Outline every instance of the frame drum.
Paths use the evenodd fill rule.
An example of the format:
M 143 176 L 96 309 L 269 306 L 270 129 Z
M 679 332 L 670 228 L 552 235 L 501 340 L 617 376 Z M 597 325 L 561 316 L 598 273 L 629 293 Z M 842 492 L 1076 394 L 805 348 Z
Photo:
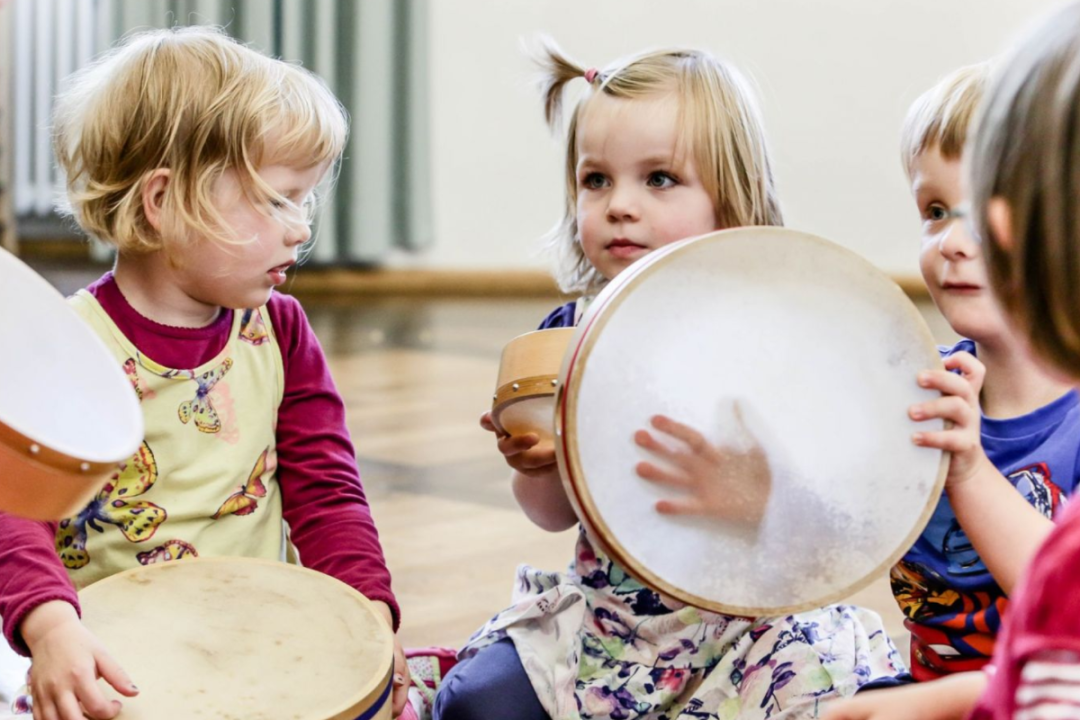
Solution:
M 43 520 L 64 518 L 80 510 L 116 469 L 117 464 L 131 457 L 143 439 L 143 419 L 137 398 L 119 365 L 91 329 L 72 311 L 58 291 L 10 253 L 0 250 L 0 481 L 0 511 Z
M 115 575 L 88 586 L 80 594 L 84 624 L 100 639 L 141 690 L 136 698 L 123 698 L 102 682 L 104 692 L 124 703 L 118 720 L 184 720 L 220 718 L 315 720 L 390 720 L 393 661 L 393 633 L 366 597 L 340 582 L 318 572 L 278 562 L 243 558 L 199 558 L 146 566 Z
M 896 284 L 858 255 L 815 236 L 781 228 L 754 227 L 723 231 L 669 245 L 646 256 L 614 279 L 590 305 L 578 327 L 562 368 L 556 406 L 556 450 L 563 483 L 580 519 L 610 555 L 638 579 L 666 595 L 707 610 L 745 616 L 780 615 L 840 601 L 881 575 L 909 548 L 928 521 L 942 491 L 948 458 L 945 452 L 913 445 L 912 432 L 942 430 L 943 421 L 915 423 L 906 415 L 909 405 L 939 396 L 916 385 L 918 371 L 943 367 L 934 341 L 918 311 Z M 657 513 L 654 503 L 679 491 L 641 479 L 634 468 L 640 460 L 663 464 L 634 443 L 633 436 L 659 413 L 692 426 L 718 447 L 735 447 L 750 437 L 767 459 L 772 484 L 761 520 L 754 525 Z

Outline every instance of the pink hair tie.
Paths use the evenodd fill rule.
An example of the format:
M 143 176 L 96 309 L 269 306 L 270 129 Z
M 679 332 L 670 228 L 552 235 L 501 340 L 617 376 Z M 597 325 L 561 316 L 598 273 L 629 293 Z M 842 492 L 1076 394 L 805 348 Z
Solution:
M 584 72 L 584 77 L 588 83 L 592 84 L 597 76 L 599 71 L 595 68 L 590 68 Z

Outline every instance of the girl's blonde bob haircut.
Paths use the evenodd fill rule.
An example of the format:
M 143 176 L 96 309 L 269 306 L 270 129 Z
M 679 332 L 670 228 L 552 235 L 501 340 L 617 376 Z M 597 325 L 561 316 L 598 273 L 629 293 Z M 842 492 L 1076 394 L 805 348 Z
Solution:
M 755 225 L 783 225 L 782 216 L 776 192 L 760 111 L 749 83 L 736 69 L 705 52 L 680 48 L 645 52 L 617 62 L 589 75 L 586 92 L 572 112 L 568 123 L 565 166 L 566 200 L 564 218 L 551 234 L 551 244 L 559 255 L 556 277 L 564 293 L 593 294 L 606 282 L 585 257 L 578 240 L 577 213 L 577 128 L 584 107 L 599 94 L 630 100 L 670 93 L 678 99 L 680 120 L 687 146 L 715 206 L 718 227 L 726 228 Z M 541 38 L 541 50 L 536 60 L 542 69 L 542 88 L 547 122 L 553 130 L 559 128 L 565 87 L 570 81 L 586 77 L 587 68 L 568 58 L 549 38 Z
M 219 29 L 200 26 L 136 33 L 68 79 L 54 109 L 53 150 L 66 177 L 66 196 L 57 203 L 61 211 L 71 215 L 86 233 L 117 246 L 121 253 L 149 253 L 165 248 L 166 244 L 199 236 L 235 243 L 246 241 L 231 236 L 213 202 L 215 182 L 225 171 L 234 171 L 248 200 L 268 214 L 275 213 L 270 202 L 291 204 L 261 180 L 257 170 L 273 163 L 305 168 L 321 165 L 335 166 L 347 139 L 347 118 L 341 105 L 321 80 L 303 68 L 267 57 L 234 41 Z M 155 170 L 165 168 L 170 174 L 163 201 L 162 219 L 168 226 L 155 231 L 143 212 L 143 184 Z
M 973 119 L 976 115 L 984 95 L 990 72 L 988 63 L 981 63 L 960 68 L 943 78 L 914 102 L 906 115 L 901 132 L 901 157 L 909 182 L 912 178 L 915 160 L 926 151 L 936 149 L 944 159 L 958 160 L 962 157 Z
M 1080 33 L 1080 3 L 1072 2 L 1038 23 L 1001 63 L 990 88 L 969 149 L 973 213 L 977 234 L 984 239 L 990 280 L 1001 305 L 1037 355 L 1075 380 L 1080 380 L 1080 204 Z M 987 210 L 996 198 L 1004 201 L 1010 212 L 1011 247 L 1003 246 L 992 231 Z

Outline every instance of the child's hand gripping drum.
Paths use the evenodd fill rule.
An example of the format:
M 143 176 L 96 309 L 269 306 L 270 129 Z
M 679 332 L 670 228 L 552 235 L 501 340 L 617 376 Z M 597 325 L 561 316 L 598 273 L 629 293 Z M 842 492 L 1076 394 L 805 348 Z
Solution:
M 6 251 L 0 250 L 0 511 L 38 520 L 54 520 L 77 513 L 116 471 L 118 464 L 132 457 L 143 439 L 143 421 L 136 394 L 121 368 L 92 330 L 70 309 L 62 296 L 40 276 Z
M 557 390 L 559 371 L 575 328 L 557 328 L 535 331 L 519 336 L 508 343 L 503 350 L 496 390 L 493 399 L 491 415 L 492 423 L 500 434 L 512 436 L 537 435 L 540 441 L 533 449 L 550 451 L 553 446 L 554 420 L 554 397 Z

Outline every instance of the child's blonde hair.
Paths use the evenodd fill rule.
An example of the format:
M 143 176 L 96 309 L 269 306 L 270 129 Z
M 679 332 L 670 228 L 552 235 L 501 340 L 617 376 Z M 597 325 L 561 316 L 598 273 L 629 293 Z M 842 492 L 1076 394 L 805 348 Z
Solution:
M 614 63 L 594 73 L 567 57 L 553 42 L 545 38 L 538 62 L 543 70 L 542 87 L 547 123 L 555 130 L 560 124 L 562 100 L 566 84 L 589 73 L 589 93 L 579 101 L 569 120 L 565 169 L 566 203 L 564 218 L 552 234 L 552 243 L 561 256 L 556 276 L 561 288 L 568 293 L 593 293 L 606 282 L 587 260 L 578 242 L 577 211 L 577 128 L 584 106 L 598 93 L 622 99 L 635 99 L 673 91 L 679 99 L 681 123 L 695 164 L 713 201 L 719 227 L 783 224 L 761 117 L 755 96 L 747 80 L 733 67 L 702 51 L 679 49 L 649 51 Z
M 1080 378 L 1080 206 L 1076 205 L 1080 194 L 1080 3 L 1073 2 L 1039 22 L 1002 63 L 989 91 L 969 149 L 973 213 L 977 234 L 985 240 L 989 276 L 1000 303 L 1037 354 L 1072 378 Z M 995 198 L 1003 199 L 1010 209 L 1012 248 L 1003 248 L 995 238 L 988 221 L 988 205 Z
M 908 179 L 912 179 L 914 162 L 924 152 L 935 148 L 947 160 L 957 160 L 961 158 L 968 136 L 970 126 L 983 97 L 989 76 L 989 66 L 986 62 L 960 68 L 943 78 L 916 100 L 909 109 L 903 124 L 901 136 L 901 157 Z
M 235 171 L 246 197 L 258 208 L 266 209 L 270 201 L 290 204 L 258 177 L 258 170 L 269 164 L 283 164 L 301 168 L 336 164 L 347 138 L 347 120 L 343 107 L 319 78 L 300 67 L 272 59 L 236 42 L 219 29 L 198 26 L 136 33 L 70 78 L 55 107 L 53 130 L 54 152 L 66 176 L 67 194 L 58 204 L 89 234 L 116 245 L 121 252 L 142 253 L 163 249 L 164 238 L 181 239 L 195 235 L 233 242 L 212 199 L 214 185 L 224 171 Z M 163 201 L 172 225 L 155 232 L 144 213 L 142 195 L 146 179 L 159 167 L 171 172 Z

